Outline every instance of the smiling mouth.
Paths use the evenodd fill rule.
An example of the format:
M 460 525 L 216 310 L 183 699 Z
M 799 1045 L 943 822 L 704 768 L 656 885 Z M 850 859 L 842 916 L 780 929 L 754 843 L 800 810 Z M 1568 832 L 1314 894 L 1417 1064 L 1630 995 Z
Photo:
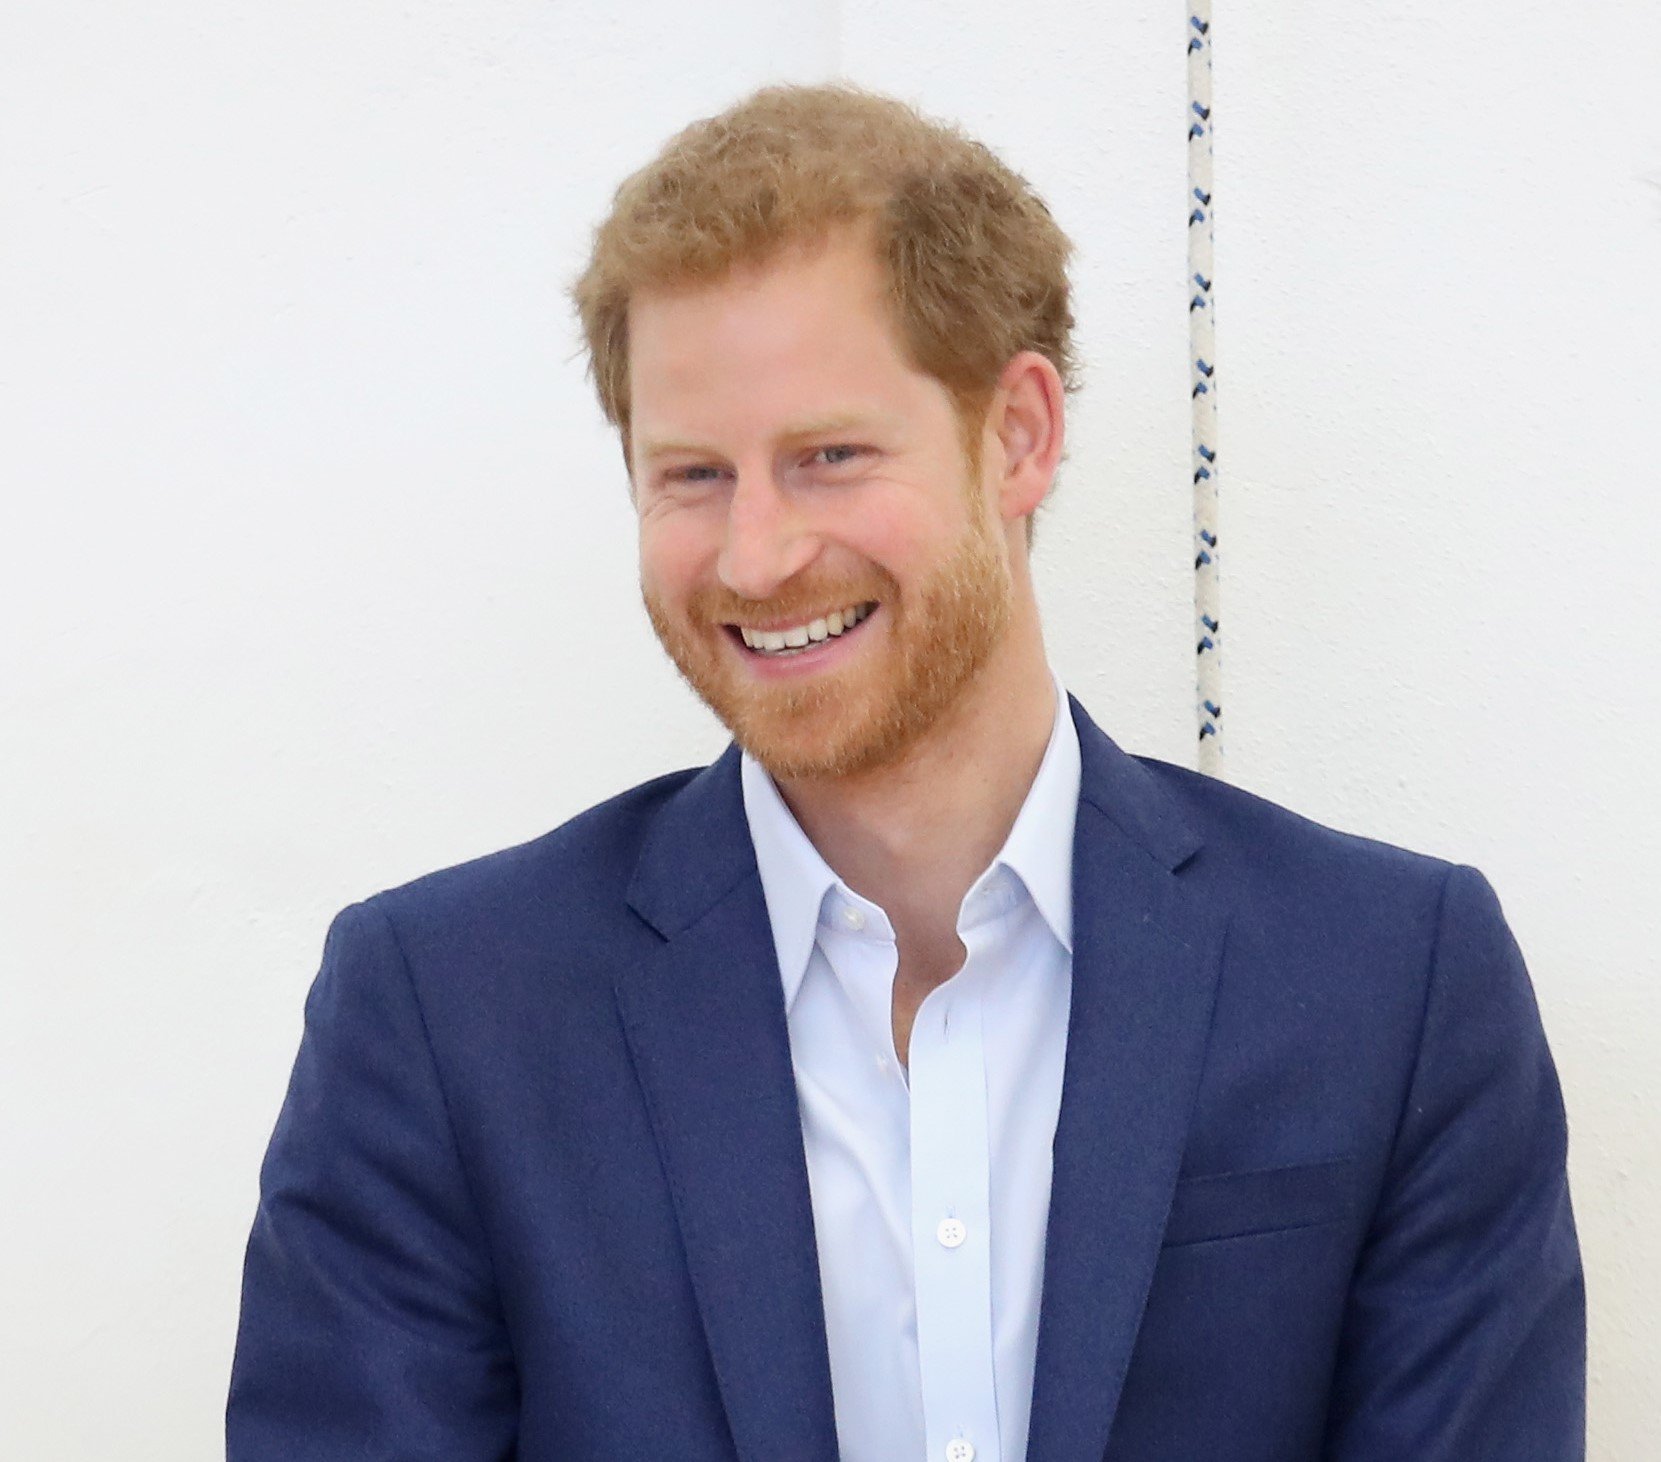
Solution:
M 786 658 L 806 652 L 848 633 L 865 620 L 877 607 L 876 602 L 865 602 L 780 630 L 754 629 L 739 625 L 727 625 L 729 632 L 742 643 L 749 652 L 765 658 Z

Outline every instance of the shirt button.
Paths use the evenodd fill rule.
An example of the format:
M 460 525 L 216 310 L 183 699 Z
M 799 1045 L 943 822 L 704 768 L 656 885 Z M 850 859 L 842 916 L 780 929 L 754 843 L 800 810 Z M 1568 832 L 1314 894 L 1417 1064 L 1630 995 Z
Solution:
M 967 1237 L 967 1228 L 963 1222 L 954 1218 L 942 1219 L 937 1228 L 937 1239 L 945 1248 L 954 1249 L 962 1245 Z M 972 1456 L 972 1449 L 967 1456 Z
M 947 1445 L 945 1455 L 947 1462 L 972 1462 L 976 1454 L 974 1446 L 969 1441 L 960 1438 L 954 1440 Z
M 841 920 L 845 928 L 853 932 L 860 932 L 865 928 L 867 920 L 864 912 L 857 907 L 849 905 L 844 907 L 841 911 Z

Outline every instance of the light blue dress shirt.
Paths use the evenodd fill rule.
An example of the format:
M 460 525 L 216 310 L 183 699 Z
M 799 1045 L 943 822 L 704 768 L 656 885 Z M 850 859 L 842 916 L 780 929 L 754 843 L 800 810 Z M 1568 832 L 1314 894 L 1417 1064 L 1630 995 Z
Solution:
M 804 834 L 766 772 L 746 754 L 741 786 L 782 977 L 814 1216 L 840 1452 L 847 1462 L 1022 1462 L 1029 1424 L 1054 1134 L 1060 1101 L 1071 988 L 1072 841 L 1080 783 L 1080 749 L 1064 691 L 1057 680 L 1054 726 L 1043 760 L 1004 846 L 963 899 L 956 927 L 968 955 L 960 970 L 921 1002 L 910 1038 L 909 1075 L 896 1058 L 891 1025 L 892 986 L 899 960 L 894 931 L 883 909 L 842 884 Z

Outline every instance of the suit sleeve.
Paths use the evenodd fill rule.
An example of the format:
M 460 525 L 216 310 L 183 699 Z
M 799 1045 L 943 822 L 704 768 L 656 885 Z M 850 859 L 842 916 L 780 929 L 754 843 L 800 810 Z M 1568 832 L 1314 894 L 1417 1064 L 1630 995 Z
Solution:
M 305 1030 L 289 1087 L 262 1169 L 260 1201 L 246 1256 L 240 1321 L 227 1410 L 227 1462 L 498 1462 L 512 1456 L 517 1419 L 516 1380 L 483 1233 L 471 1198 L 415 991 L 391 924 L 373 903 L 347 908 L 330 926 L 321 969 L 307 1000 Z
M 1585 1313 L 1583 1279 L 1566 1178 L 1566 1124 L 1560 1089 L 1523 961 L 1488 883 L 1472 868 L 1454 868 L 1444 886 L 1417 1059 L 1385 1181 L 1349 1299 L 1328 1425 L 1328 1462 L 1569 1462 L 1584 1458 Z

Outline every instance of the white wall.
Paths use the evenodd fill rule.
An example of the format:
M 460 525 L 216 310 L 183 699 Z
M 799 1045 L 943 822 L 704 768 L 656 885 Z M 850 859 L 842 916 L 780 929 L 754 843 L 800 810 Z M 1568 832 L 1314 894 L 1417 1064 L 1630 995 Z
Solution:
M 1041 583 L 1057 667 L 1125 744 L 1190 760 L 1182 9 L 1168 4 L 959 5 L 833 0 L 538 4 L 523 0 L 141 6 L 62 0 L 0 21 L 0 616 L 0 1397 L 0 1456 L 196 1460 L 217 1454 L 242 1244 L 326 920 L 342 903 L 435 866 L 533 835 L 623 784 L 713 755 L 723 738 L 662 663 L 635 599 L 632 530 L 617 454 L 589 399 L 562 290 L 615 183 L 676 127 L 764 81 L 848 74 L 964 120 L 1034 179 L 1075 239 L 1086 378 L 1062 492 L 1041 533 Z M 1648 1362 L 1661 1346 L 1661 1076 L 1653 1069 L 1661 1012 L 1648 897 L 1658 858 L 1655 442 L 1661 143 L 1645 99 L 1661 66 L 1661 24 L 1650 4 L 1219 3 L 1219 256 L 1230 775 L 1323 819 L 1478 863 L 1493 876 L 1530 958 L 1567 1087 L 1594 1314 L 1594 1456 L 1638 1456 L 1661 1418 Z

